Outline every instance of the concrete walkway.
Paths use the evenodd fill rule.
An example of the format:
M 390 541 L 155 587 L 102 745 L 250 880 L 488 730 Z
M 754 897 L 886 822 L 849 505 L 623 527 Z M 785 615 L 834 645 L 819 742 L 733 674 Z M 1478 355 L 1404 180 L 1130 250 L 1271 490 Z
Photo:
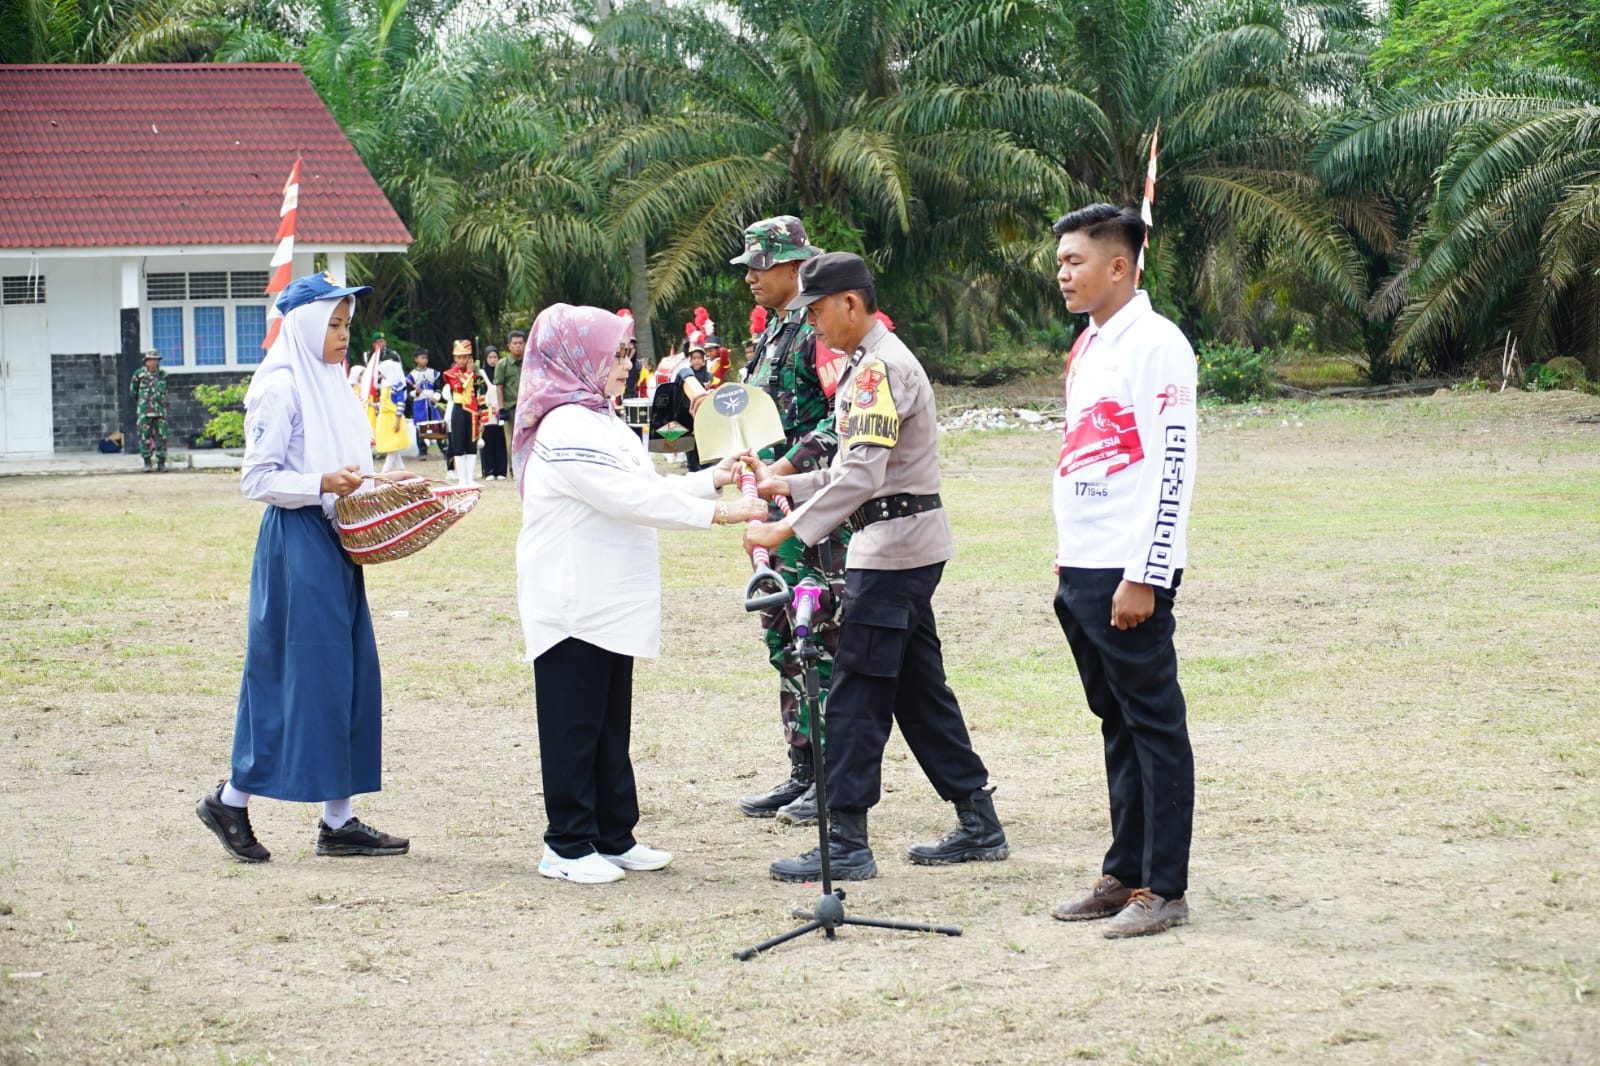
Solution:
M 138 454 L 103 454 L 98 452 L 82 451 L 78 452 L 60 452 L 50 456 L 31 459 L 16 459 L 0 457 L 0 477 L 129 474 L 143 473 L 143 464 Z M 242 464 L 242 452 L 217 449 L 171 449 L 167 457 L 167 473 L 195 470 L 238 470 Z

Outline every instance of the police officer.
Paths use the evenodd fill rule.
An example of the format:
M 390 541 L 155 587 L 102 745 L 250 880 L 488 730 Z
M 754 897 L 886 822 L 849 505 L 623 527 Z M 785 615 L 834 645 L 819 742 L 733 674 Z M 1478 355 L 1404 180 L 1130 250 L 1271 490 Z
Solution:
M 846 519 L 855 531 L 848 552 L 842 623 L 826 717 L 831 874 L 839 880 L 867 879 L 877 872 L 867 833 L 867 810 L 879 801 L 883 752 L 892 722 L 897 722 L 916 759 L 941 797 L 955 804 L 959 826 L 937 842 L 911 846 L 908 859 L 926 865 L 1007 858 L 1010 850 L 993 805 L 986 767 L 973 749 L 957 699 L 947 685 L 931 602 L 954 543 L 940 497 L 936 415 L 931 384 L 913 353 L 876 318 L 874 278 L 860 256 L 831 252 L 807 261 L 798 272 L 799 290 L 789 309 L 804 309 L 820 343 L 851 354 L 840 379 L 835 414 L 841 445 L 827 470 L 786 475 L 764 466 L 758 471 L 762 495 L 789 495 L 799 505 L 787 519 L 748 526 L 745 545 L 773 547 L 791 536 L 814 545 Z M 821 853 L 817 850 L 772 863 L 770 873 L 781 881 L 819 880 Z
M 744 253 L 729 262 L 746 267 L 745 280 L 757 304 L 771 310 L 766 328 L 757 338 L 746 382 L 769 393 L 778 409 L 785 434 L 784 442 L 759 453 L 777 476 L 824 470 L 838 448 L 832 416 L 832 389 L 823 382 L 826 365 L 819 370 L 817 340 L 802 308 L 786 310 L 798 289 L 798 273 L 803 263 L 823 253 L 810 243 L 801 219 L 785 215 L 759 221 L 746 228 Z M 784 824 L 809 825 L 816 820 L 815 791 L 809 747 L 810 723 L 803 720 L 803 677 L 800 664 L 788 654 L 793 638 L 786 609 L 777 606 L 761 613 L 769 660 L 780 676 L 780 710 L 790 762 L 790 777 L 766 792 L 740 797 L 739 809 L 749 817 L 775 817 Z M 824 652 L 818 666 L 823 701 L 828 693 L 838 639 L 837 604 L 844 591 L 844 563 L 848 532 L 834 528 L 810 546 L 791 536 L 775 547 L 773 565 L 792 587 L 809 576 L 827 591 L 813 631 Z M 774 506 L 768 517 L 782 517 Z

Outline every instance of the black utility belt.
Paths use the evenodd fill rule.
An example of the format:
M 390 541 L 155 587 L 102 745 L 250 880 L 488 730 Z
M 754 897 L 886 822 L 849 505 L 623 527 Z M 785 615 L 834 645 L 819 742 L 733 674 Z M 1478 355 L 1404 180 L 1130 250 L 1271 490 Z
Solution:
M 905 517 L 942 508 L 942 501 L 938 493 L 927 495 L 901 494 L 873 499 L 856 510 L 845 521 L 845 526 L 854 532 L 876 523 Z

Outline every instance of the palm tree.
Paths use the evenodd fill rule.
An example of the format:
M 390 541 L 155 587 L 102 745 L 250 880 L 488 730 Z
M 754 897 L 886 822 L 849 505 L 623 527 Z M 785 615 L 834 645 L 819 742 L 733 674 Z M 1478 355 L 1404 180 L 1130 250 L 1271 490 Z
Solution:
M 266 2 L 227 2 L 223 0 L 14 0 L 0 5 L 0 63 L 70 63 L 206 61 L 226 36 L 230 25 L 259 16 Z
M 651 299 L 666 308 L 725 265 L 744 225 L 760 216 L 789 211 L 806 218 L 818 242 L 830 248 L 871 248 L 889 291 L 910 290 L 955 263 L 1004 265 L 1000 250 L 1007 235 L 1036 231 L 1043 216 L 1075 187 L 1038 152 L 1018 144 L 1005 121 L 1021 122 L 1019 91 L 990 86 L 986 54 L 1001 52 L 1007 6 L 990 0 L 935 4 L 922 0 L 803 0 L 794 4 L 734 3 L 731 21 L 687 9 L 620 11 L 598 27 L 591 58 L 573 87 L 590 105 L 594 127 L 575 142 L 573 152 L 593 155 L 602 181 L 611 185 L 612 229 L 624 244 L 647 238 L 657 250 L 651 262 Z
M 1332 200 L 1305 164 L 1337 101 L 1359 88 L 1371 34 L 1361 3 L 1348 0 L 1311 4 L 1280 0 L 1235 3 L 1183 0 L 1079 0 L 1051 6 L 1062 104 L 1027 136 L 1081 182 L 1117 204 L 1136 204 L 1141 200 L 1151 137 L 1159 122 L 1159 179 L 1150 270 L 1152 287 L 1205 334 L 1261 342 L 1264 279 L 1300 279 L 1300 297 L 1357 315 L 1367 299 L 1362 243 L 1385 249 L 1391 241 L 1386 219 L 1367 199 Z
M 286 26 L 255 23 L 240 27 L 217 54 L 224 61 L 298 61 L 417 241 L 408 254 L 352 260 L 351 271 L 375 288 L 371 313 L 380 315 L 393 298 L 405 297 L 412 335 L 434 346 L 471 329 L 491 329 L 507 306 L 527 307 L 584 291 L 611 297 L 620 283 L 606 235 L 595 223 L 601 211 L 589 170 L 560 151 L 568 119 L 550 104 L 554 46 L 547 45 L 526 26 L 503 22 L 471 4 L 438 0 L 317 0 L 308 28 L 298 34 Z
M 1383 289 L 1386 310 L 1398 312 L 1389 354 L 1403 367 L 1450 370 L 1514 337 L 1530 361 L 1543 355 L 1574 354 L 1583 359 L 1592 374 L 1600 374 L 1600 86 L 1569 77 L 1527 73 L 1498 92 L 1449 86 L 1422 93 L 1402 91 L 1335 126 L 1317 158 L 1317 169 L 1332 189 L 1354 192 L 1394 191 L 1398 199 L 1417 205 L 1406 259 Z

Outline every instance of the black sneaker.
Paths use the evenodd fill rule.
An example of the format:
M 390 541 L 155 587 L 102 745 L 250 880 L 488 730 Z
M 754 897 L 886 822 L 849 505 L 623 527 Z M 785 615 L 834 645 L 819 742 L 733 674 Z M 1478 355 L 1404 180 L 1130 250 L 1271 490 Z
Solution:
M 251 863 L 266 862 L 270 857 L 270 852 L 254 835 L 247 808 L 227 805 L 220 799 L 223 783 L 219 783 L 215 792 L 206 794 L 197 802 L 196 813 L 200 820 L 213 831 L 229 854 L 239 861 Z
M 381 856 L 406 854 L 409 849 L 409 840 L 380 832 L 357 819 L 353 818 L 336 831 L 319 820 L 319 829 L 314 853 L 321 856 Z

